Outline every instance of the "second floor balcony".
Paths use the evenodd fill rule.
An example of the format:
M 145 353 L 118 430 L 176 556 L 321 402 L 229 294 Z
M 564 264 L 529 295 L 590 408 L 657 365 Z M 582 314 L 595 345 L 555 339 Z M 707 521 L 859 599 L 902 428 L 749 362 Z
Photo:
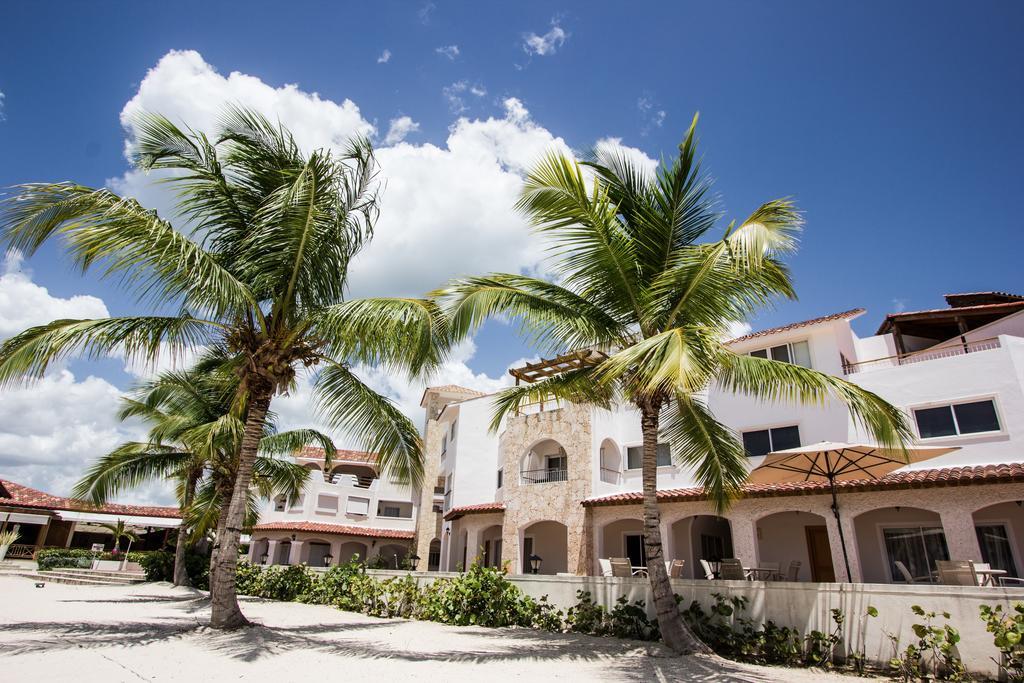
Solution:
M 939 359 L 966 355 L 1001 348 L 999 337 L 986 339 L 965 341 L 954 343 L 946 343 L 920 350 L 852 363 L 844 364 L 844 374 L 848 375 L 913 364 Z

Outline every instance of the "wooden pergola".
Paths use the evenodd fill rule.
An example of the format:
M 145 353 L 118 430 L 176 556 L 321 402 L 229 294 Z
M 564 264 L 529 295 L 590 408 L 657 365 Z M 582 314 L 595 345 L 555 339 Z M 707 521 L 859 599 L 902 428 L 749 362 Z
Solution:
M 510 369 L 509 374 L 516 378 L 516 386 L 523 382 L 530 383 L 568 371 L 596 365 L 607 357 L 604 353 L 590 349 L 584 349 L 563 354 L 551 359 L 543 359 L 536 363 L 527 363 L 523 367 Z

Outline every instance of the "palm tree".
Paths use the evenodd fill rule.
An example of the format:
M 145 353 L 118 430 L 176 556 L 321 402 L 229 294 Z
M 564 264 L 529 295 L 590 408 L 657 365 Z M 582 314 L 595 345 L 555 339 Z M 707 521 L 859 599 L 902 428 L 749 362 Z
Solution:
M 789 274 L 780 257 L 794 250 L 801 220 L 789 199 L 766 202 L 738 226 L 731 222 L 717 241 L 699 241 L 719 220 L 709 182 L 696 160 L 695 117 L 674 161 L 648 173 L 627 156 L 605 149 L 583 164 L 558 154 L 549 155 L 528 174 L 518 205 L 539 232 L 552 241 L 554 283 L 524 275 L 495 274 L 458 280 L 436 293 L 450 312 L 453 336 L 471 334 L 487 318 L 501 313 L 516 318 L 530 338 L 545 350 L 593 349 L 593 362 L 534 383 L 504 390 L 496 400 L 492 429 L 523 404 L 555 397 L 579 404 L 607 407 L 621 401 L 639 410 L 643 437 L 642 479 L 646 559 L 661 632 L 667 644 L 680 653 L 707 651 L 681 621 L 663 561 L 656 483 L 658 434 L 668 441 L 676 463 L 692 467 L 697 480 L 721 512 L 736 494 L 747 473 L 747 457 L 734 432 L 714 418 L 706 403 L 709 385 L 767 400 L 819 403 L 831 398 L 845 402 L 854 418 L 883 444 L 902 445 L 911 436 L 903 414 L 877 396 L 843 380 L 799 366 L 733 353 L 725 343 L 730 324 L 742 321 L 780 297 L 795 298 Z
M 113 536 L 113 553 L 116 555 L 119 551 L 120 540 L 125 539 L 129 541 L 129 550 L 130 548 L 130 543 L 138 540 L 138 535 L 128 528 L 124 520 L 118 519 L 115 524 L 103 523 L 97 525 L 110 531 Z
M 375 161 L 369 141 L 355 138 L 339 154 L 326 149 L 303 153 L 288 130 L 247 109 L 229 108 L 221 118 L 219 134 L 213 139 L 150 113 L 138 116 L 133 160 L 139 169 L 162 171 L 162 181 L 176 190 L 178 216 L 189 228 L 185 232 L 132 199 L 70 182 L 21 185 L 0 204 L 0 241 L 30 255 L 51 237 L 61 237 L 72 260 L 83 269 L 98 266 L 103 274 L 115 276 L 143 301 L 158 306 L 153 314 L 83 320 L 56 320 L 11 337 L 0 346 L 0 384 L 41 377 L 52 363 L 75 353 L 97 358 L 113 353 L 153 363 L 164 349 L 178 356 L 188 350 L 222 344 L 238 361 L 239 390 L 236 398 L 245 408 L 237 473 L 217 545 L 212 590 L 212 627 L 231 628 L 248 624 L 236 601 L 235 576 L 238 546 L 256 457 L 273 397 L 291 386 L 301 366 L 315 372 L 312 389 L 317 408 L 329 426 L 362 439 L 364 448 L 380 453 L 381 466 L 396 477 L 417 483 L 422 474 L 422 446 L 418 431 L 393 403 L 372 390 L 351 371 L 351 364 L 366 362 L 417 373 L 439 363 L 447 331 L 433 303 L 414 299 L 344 299 L 349 263 L 371 237 L 378 210 Z
M 194 367 L 184 371 L 167 371 L 137 386 L 132 393 L 121 398 L 120 419 L 139 418 L 149 425 L 148 441 L 124 443 L 96 461 L 74 488 L 74 495 L 101 505 L 122 491 L 136 487 L 146 481 L 169 479 L 175 480 L 182 521 L 177 534 L 173 585 L 190 585 L 185 560 L 189 537 L 201 537 L 211 530 L 227 505 L 237 468 L 237 457 L 243 425 L 241 418 L 232 413 L 239 377 L 226 365 L 227 359 L 219 351 L 205 355 Z M 293 463 L 276 460 L 279 454 L 293 452 L 314 441 L 324 449 L 328 463 L 335 453 L 334 441 L 315 430 L 305 429 L 276 433 L 273 414 L 269 413 L 254 471 L 254 487 L 268 497 L 275 490 L 293 499 L 299 496 L 310 470 Z M 250 490 L 251 506 L 256 504 L 254 492 Z

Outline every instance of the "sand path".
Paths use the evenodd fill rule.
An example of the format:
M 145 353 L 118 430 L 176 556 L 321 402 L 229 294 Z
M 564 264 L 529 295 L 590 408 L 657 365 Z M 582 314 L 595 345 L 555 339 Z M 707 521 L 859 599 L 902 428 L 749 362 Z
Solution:
M 240 680 L 285 682 L 376 681 L 410 681 L 495 683 L 499 681 L 802 681 L 853 680 L 816 671 L 747 666 L 700 657 L 669 657 L 660 646 L 616 639 L 567 634 L 550 634 L 524 629 L 491 629 L 449 626 L 427 622 L 376 619 L 327 607 L 245 599 L 244 612 L 261 626 L 223 634 L 206 628 L 210 608 L 200 593 L 159 584 L 119 587 L 86 587 L 49 584 L 38 590 L 30 579 L 0 576 L 0 679 L 6 682 L 50 681 L 101 682 L 126 681 L 185 681 L 199 683 Z

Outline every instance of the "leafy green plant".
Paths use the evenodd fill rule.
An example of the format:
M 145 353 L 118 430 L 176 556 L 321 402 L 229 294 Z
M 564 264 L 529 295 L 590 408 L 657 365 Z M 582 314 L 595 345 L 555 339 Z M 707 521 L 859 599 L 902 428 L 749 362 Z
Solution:
M 905 681 L 929 677 L 938 680 L 961 681 L 967 678 L 966 670 L 961 661 L 956 646 L 960 639 L 959 631 L 947 623 L 938 626 L 934 622 L 940 615 L 948 622 L 951 615 L 947 612 L 937 613 L 933 611 L 926 611 L 918 605 L 912 605 L 911 610 L 924 621 L 911 625 L 917 640 L 901 650 L 899 637 L 891 633 L 885 633 L 894 647 L 894 654 L 890 661 L 890 667 L 894 673 Z
M 147 581 L 157 581 L 172 582 L 174 577 L 174 570 L 175 554 L 167 551 L 155 551 L 141 554 L 138 560 L 145 572 Z M 185 568 L 193 587 L 205 590 L 209 587 L 209 553 L 205 554 L 192 551 L 186 553 L 185 560 Z M 135 553 L 129 553 L 129 561 L 134 561 L 131 556 Z
M 862 676 L 866 674 L 867 670 L 867 662 L 865 645 L 862 641 L 858 650 L 849 653 L 847 659 L 848 663 L 855 673 Z M 877 609 L 873 606 L 869 605 L 860 619 L 860 624 L 862 633 L 869 618 L 876 618 L 879 614 Z
M 1000 604 L 993 608 L 985 604 L 980 607 L 981 619 L 986 622 L 986 630 L 993 635 L 993 643 L 1000 653 L 1000 660 L 993 659 L 1011 683 L 1019 683 L 1024 681 L 1024 603 L 1014 603 L 1012 612 L 1005 612 Z
M 835 649 L 841 640 L 842 627 L 845 620 L 844 611 L 835 607 L 831 612 L 834 627 L 832 631 L 827 633 L 813 629 L 805 638 L 804 658 L 807 665 L 828 668 L 832 666 L 834 662 Z

